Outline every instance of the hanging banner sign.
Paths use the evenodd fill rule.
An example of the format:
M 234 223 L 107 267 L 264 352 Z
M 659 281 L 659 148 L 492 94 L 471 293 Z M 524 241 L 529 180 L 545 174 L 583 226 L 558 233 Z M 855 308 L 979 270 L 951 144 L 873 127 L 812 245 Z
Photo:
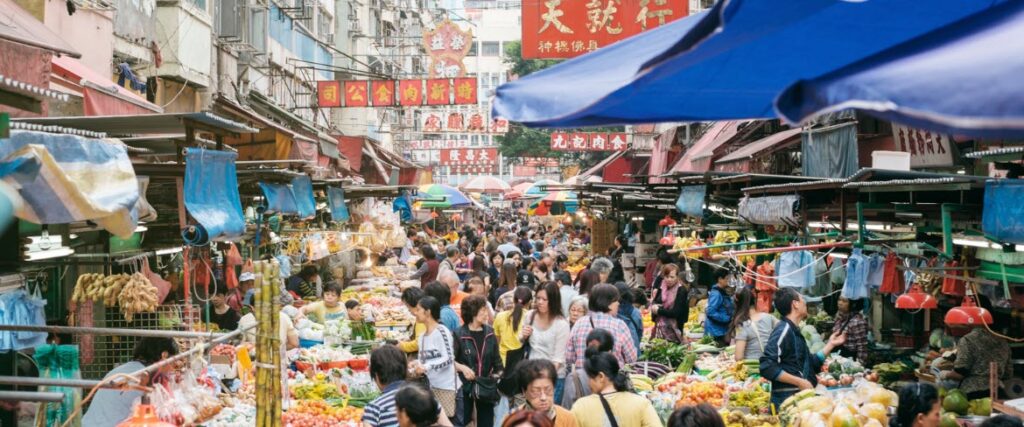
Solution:
M 449 174 L 454 175 L 495 175 L 499 169 L 494 163 L 489 165 L 451 165 L 447 166 L 449 169 Z
M 688 0 L 536 0 L 522 2 L 522 57 L 528 59 L 555 59 L 572 58 L 608 45 L 647 30 L 652 29 L 688 15 Z
M 947 167 L 953 165 L 953 151 L 951 147 L 952 139 L 950 135 L 930 132 L 912 128 L 892 122 L 893 136 L 896 150 L 910 153 L 910 164 L 911 168 L 935 167 Z
M 497 146 L 497 142 L 490 142 L 484 141 L 481 143 L 471 143 L 471 141 L 465 139 L 461 140 L 451 139 L 440 139 L 436 140 L 411 140 L 406 142 L 407 148 L 411 150 L 435 150 L 459 148 L 488 148 Z
M 440 160 L 440 165 L 485 165 L 496 164 L 498 155 L 497 148 L 470 148 L 466 149 L 441 149 Z
M 473 37 L 471 31 L 464 31 L 450 20 L 446 20 L 437 25 L 435 29 L 424 31 L 423 46 L 432 60 L 429 69 L 429 77 L 433 78 L 454 77 L 464 77 L 466 72 L 463 60 L 468 53 L 472 45 Z
M 483 110 L 459 111 L 451 111 L 439 110 L 424 112 L 421 116 L 421 131 L 425 133 L 453 133 L 490 134 L 504 134 L 508 132 L 509 123 L 507 119 L 488 119 L 488 114 Z
M 317 107 L 322 108 L 355 107 L 376 107 L 436 105 L 475 105 L 477 101 L 476 91 L 477 79 L 473 77 L 456 79 L 435 79 L 383 80 L 317 81 Z
M 550 148 L 554 151 L 575 152 L 598 151 L 625 151 L 628 147 L 627 134 L 615 132 L 610 133 L 598 132 L 552 132 L 550 142 Z

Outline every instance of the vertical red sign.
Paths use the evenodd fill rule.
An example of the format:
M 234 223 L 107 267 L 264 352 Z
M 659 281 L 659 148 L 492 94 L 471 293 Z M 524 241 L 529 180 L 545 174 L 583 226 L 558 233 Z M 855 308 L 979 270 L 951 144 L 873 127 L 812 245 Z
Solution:
M 418 106 L 423 104 L 423 80 L 401 80 L 399 83 L 399 93 L 400 105 L 405 106 Z
M 454 103 L 459 105 L 472 104 L 477 104 L 477 78 L 456 78 L 454 81 Z
M 371 82 L 373 106 L 395 106 L 395 81 L 389 80 L 375 80 Z
M 426 79 L 427 93 L 427 105 L 448 105 L 451 103 L 449 94 L 450 84 L 450 80 L 446 79 Z

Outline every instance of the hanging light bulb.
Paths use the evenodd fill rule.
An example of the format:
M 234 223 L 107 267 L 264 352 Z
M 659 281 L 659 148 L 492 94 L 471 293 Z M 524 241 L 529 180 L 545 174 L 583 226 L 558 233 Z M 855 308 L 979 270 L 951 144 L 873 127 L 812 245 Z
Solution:
M 931 295 L 922 291 L 918 283 L 915 282 L 907 293 L 899 296 L 895 303 L 897 309 L 917 310 L 924 309 L 936 309 L 938 305 L 937 299 Z
M 975 299 L 973 289 L 969 288 L 966 293 L 961 305 L 948 311 L 944 319 L 945 324 L 951 326 L 974 326 L 991 324 L 993 320 L 991 313 L 986 309 L 977 305 Z
M 691 268 L 689 261 L 687 260 L 685 263 L 685 271 L 684 280 L 688 283 L 693 283 L 696 279 L 696 277 Z

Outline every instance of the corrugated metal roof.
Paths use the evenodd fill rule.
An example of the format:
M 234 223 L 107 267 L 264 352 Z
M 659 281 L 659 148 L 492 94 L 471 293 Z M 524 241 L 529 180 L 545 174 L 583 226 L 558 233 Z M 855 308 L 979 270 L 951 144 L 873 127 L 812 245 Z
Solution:
M 257 129 L 224 118 L 208 112 L 197 113 L 174 113 L 119 116 L 87 116 L 26 118 L 12 119 L 16 121 L 37 124 L 62 126 L 117 135 L 175 134 L 183 132 L 185 128 L 184 121 L 190 121 L 226 132 L 239 134 L 248 133 L 257 133 Z
M 843 188 L 857 188 L 876 187 L 899 186 L 934 185 L 962 183 L 982 184 L 988 177 L 962 175 L 957 177 L 926 178 L 912 179 L 899 179 L 876 181 L 852 182 L 844 185 Z
M 746 145 L 733 152 L 726 155 L 714 162 L 717 164 L 743 160 L 747 160 L 755 155 L 778 145 L 799 137 L 802 131 L 800 128 L 795 128 L 776 133 Z
M 1024 153 L 1024 146 L 1015 146 L 1013 147 L 1005 147 L 993 149 L 982 151 L 977 151 L 965 154 L 964 157 L 974 159 L 990 156 L 995 156 L 1000 155 Z
M 741 189 L 743 192 L 776 191 L 794 191 L 802 189 L 817 187 L 833 187 L 838 188 L 850 181 L 847 179 L 838 179 L 832 178 L 813 181 L 776 184 L 749 187 Z

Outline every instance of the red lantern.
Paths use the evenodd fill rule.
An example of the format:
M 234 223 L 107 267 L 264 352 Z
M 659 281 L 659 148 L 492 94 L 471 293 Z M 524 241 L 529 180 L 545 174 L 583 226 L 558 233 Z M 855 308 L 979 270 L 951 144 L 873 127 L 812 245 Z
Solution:
M 895 303 L 897 309 L 917 310 L 924 309 L 936 309 L 938 306 L 938 302 L 933 296 L 922 291 L 917 283 L 914 283 L 908 292 L 898 297 Z

